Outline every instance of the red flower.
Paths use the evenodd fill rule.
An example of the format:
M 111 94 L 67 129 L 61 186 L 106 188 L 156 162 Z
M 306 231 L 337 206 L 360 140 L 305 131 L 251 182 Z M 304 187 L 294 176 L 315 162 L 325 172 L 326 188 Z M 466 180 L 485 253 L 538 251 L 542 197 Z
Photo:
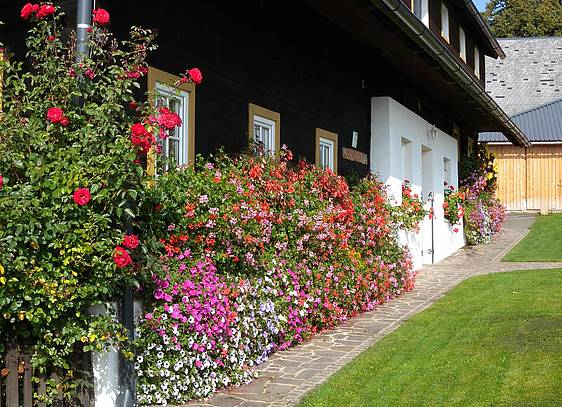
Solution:
M 459 228 L 455 227 L 453 230 L 454 233 L 457 233 L 459 230 Z
M 197 68 L 193 68 L 187 71 L 190 77 L 194 84 L 199 85 L 202 83 L 203 77 L 201 71 Z
M 91 200 L 91 196 L 88 188 L 77 188 L 73 194 L 73 199 L 76 204 L 80 206 L 84 206 L 85 205 Z
M 64 115 L 64 111 L 60 108 L 54 107 L 48 109 L 47 114 L 47 119 L 53 123 L 56 124 L 60 124 L 64 126 L 68 125 L 68 118 Z
M 37 12 L 37 17 L 38 19 L 42 19 L 49 16 L 50 15 L 54 14 L 56 10 L 54 6 L 50 4 L 45 4 L 40 6 L 39 10 Z
M 113 258 L 114 262 L 117 266 L 119 268 L 123 268 L 131 264 L 132 260 L 129 254 L 124 248 L 120 246 L 116 246 Z
M 138 247 L 139 241 L 138 237 L 135 235 L 126 235 L 123 240 L 123 246 L 124 246 L 129 249 L 134 249 Z
M 87 68 L 84 73 L 84 76 L 90 79 L 91 81 L 95 76 L 95 72 L 91 68 Z
M 21 10 L 20 17 L 25 20 L 29 19 L 34 10 L 33 9 L 33 5 L 30 3 L 26 3 Z
M 53 36 L 48 36 L 47 39 L 50 43 L 51 42 L 55 41 L 56 38 Z
M 169 130 L 173 129 L 178 126 L 181 126 L 182 122 L 181 118 L 177 114 L 172 112 L 166 108 L 160 109 L 160 114 L 157 119 L 157 123 L 161 126 Z
M 104 26 L 108 24 L 110 20 L 110 16 L 108 12 L 104 9 L 98 8 L 100 9 L 94 9 L 93 12 L 93 22 L 99 25 L 100 26 Z
M 2 189 L 3 183 L 3 178 L 0 174 L 0 190 Z
M 133 110 L 136 110 L 138 106 L 136 102 L 137 101 L 131 100 L 128 104 L 129 108 Z
M 135 123 L 131 128 L 132 137 L 133 136 L 141 136 L 145 134 L 147 132 L 145 126 L 140 123 Z

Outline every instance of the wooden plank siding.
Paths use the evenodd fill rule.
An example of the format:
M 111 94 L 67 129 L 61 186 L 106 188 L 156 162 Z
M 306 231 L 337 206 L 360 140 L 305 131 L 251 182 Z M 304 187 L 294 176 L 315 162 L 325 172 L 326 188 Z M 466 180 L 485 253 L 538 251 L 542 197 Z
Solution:
M 496 158 L 498 166 L 498 187 L 497 196 L 500 201 L 505 204 L 508 210 L 541 210 L 558 211 L 562 210 L 562 144 L 553 144 L 551 145 L 537 145 L 527 149 L 508 145 L 490 145 L 489 150 Z

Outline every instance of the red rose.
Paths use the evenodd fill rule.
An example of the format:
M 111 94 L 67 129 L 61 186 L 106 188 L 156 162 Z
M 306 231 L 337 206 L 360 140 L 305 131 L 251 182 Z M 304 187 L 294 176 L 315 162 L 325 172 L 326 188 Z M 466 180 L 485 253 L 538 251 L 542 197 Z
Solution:
M 53 123 L 61 123 L 61 122 L 65 116 L 64 117 L 64 112 L 61 108 L 53 107 L 48 109 L 47 114 L 47 119 Z
M 37 17 L 38 19 L 42 19 L 49 16 L 50 15 L 54 14 L 56 10 L 54 6 L 50 4 L 45 4 L 40 6 L 39 10 L 37 12 Z
M 2 189 L 3 183 L 3 178 L 4 177 L 0 176 L 0 189 Z
M 127 251 L 123 248 L 119 246 L 116 246 L 113 258 L 114 262 L 117 266 L 119 268 L 123 268 L 131 264 L 132 260 L 130 256 Z
M 202 83 L 203 77 L 201 71 L 197 68 L 193 68 L 189 70 L 188 71 L 189 75 L 192 80 L 195 83 L 193 84 L 199 85 Z
M 140 123 L 135 123 L 131 128 L 132 137 L 133 136 L 141 136 L 145 134 L 147 132 L 145 126 Z
M 56 37 L 55 39 L 55 36 L 48 36 L 47 39 L 50 43 L 51 42 L 55 41 Z
M 126 235 L 123 240 L 123 246 L 124 246 L 129 249 L 134 249 L 138 247 L 139 241 L 138 237 L 135 235 Z
M 60 124 L 65 127 L 69 124 L 69 120 L 66 116 L 61 119 Z
M 110 16 L 108 12 L 104 9 L 98 8 L 100 9 L 94 9 L 93 12 L 93 22 L 101 26 L 107 25 L 108 24 L 110 20 Z
M 84 76 L 90 79 L 90 80 L 94 79 L 95 75 L 95 71 L 90 68 L 87 68 L 84 73 Z
M 37 12 L 38 11 L 40 6 L 37 4 L 33 4 L 32 6 L 32 10 L 33 12 Z
M 85 205 L 91 200 L 91 196 L 88 188 L 77 188 L 73 194 L 73 199 L 76 204 L 80 206 L 84 206 Z
M 33 5 L 30 3 L 28 3 L 23 6 L 23 7 L 20 14 L 21 18 L 25 20 L 29 19 L 34 10 L 33 9 Z
M 172 112 L 166 108 L 160 109 L 160 114 L 157 119 L 157 123 L 161 126 L 169 130 L 173 129 L 178 126 L 181 126 L 182 122 L 181 118 L 177 114 Z

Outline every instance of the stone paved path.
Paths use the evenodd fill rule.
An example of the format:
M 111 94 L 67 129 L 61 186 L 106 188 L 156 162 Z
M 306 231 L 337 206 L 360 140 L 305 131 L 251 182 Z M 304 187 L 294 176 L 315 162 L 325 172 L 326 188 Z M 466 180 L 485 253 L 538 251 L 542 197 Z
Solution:
M 475 275 L 524 269 L 562 268 L 562 263 L 502 263 L 501 258 L 520 240 L 526 235 L 535 217 L 529 214 L 511 215 L 503 231 L 490 245 L 464 248 L 436 265 L 424 267 L 419 273 L 415 289 L 372 311 L 355 318 L 328 332 L 318 335 L 308 342 L 285 351 L 276 353 L 264 364 L 258 368 L 259 377 L 251 384 L 219 392 L 215 397 L 202 402 L 190 403 L 189 407 L 200 407 L 217 406 L 224 407 L 293 406 L 308 392 L 381 338 L 394 330 L 413 315 L 425 309 L 462 281 Z

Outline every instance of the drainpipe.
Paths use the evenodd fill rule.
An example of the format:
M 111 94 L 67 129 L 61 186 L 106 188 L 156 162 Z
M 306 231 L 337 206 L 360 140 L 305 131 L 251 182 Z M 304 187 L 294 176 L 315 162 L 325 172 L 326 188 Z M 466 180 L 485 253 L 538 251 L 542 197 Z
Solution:
M 88 53 L 89 49 L 88 44 L 88 38 L 89 34 L 88 31 L 91 26 L 92 10 L 92 0 L 78 0 L 76 34 L 76 45 L 75 62 L 80 63 Z

